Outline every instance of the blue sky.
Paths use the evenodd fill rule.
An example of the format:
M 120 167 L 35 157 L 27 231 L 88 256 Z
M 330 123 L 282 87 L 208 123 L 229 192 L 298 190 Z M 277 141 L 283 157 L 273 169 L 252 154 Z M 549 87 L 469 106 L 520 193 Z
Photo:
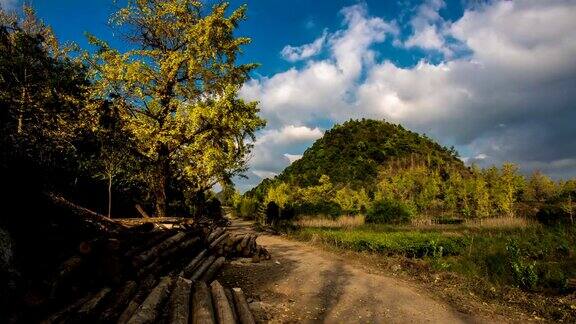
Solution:
M 245 50 L 241 61 L 262 63 L 240 92 L 240 96 L 260 102 L 261 114 L 269 123 L 258 135 L 246 179 L 237 182 L 241 189 L 247 189 L 267 177 L 275 175 L 297 158 L 332 125 L 349 119 L 362 117 L 384 119 L 426 134 L 447 146 L 455 145 L 464 161 L 485 166 L 510 161 L 518 163 L 526 173 L 539 169 L 557 178 L 576 176 L 576 32 L 576 0 L 551 0 L 483 1 L 479 0 L 367 1 L 255 1 L 231 1 L 232 9 L 246 2 L 248 6 L 248 20 L 239 27 L 238 35 L 251 37 L 253 41 Z M 61 41 L 73 41 L 86 48 L 85 30 L 121 48 L 125 45 L 106 24 L 113 7 L 112 1 L 32 0 L 39 16 L 52 26 Z M 4 7 L 18 7 L 18 0 L 0 0 Z

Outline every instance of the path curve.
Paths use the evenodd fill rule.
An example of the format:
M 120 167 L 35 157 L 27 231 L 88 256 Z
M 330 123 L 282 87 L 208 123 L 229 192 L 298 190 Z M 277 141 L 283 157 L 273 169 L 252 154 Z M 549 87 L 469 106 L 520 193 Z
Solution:
M 290 240 L 281 236 L 260 235 L 257 242 L 267 248 L 272 255 L 272 260 L 252 264 L 246 260 L 232 262 L 223 272 L 222 279 L 230 285 L 241 286 L 253 300 L 251 306 L 259 319 L 266 322 L 299 323 L 303 322 L 344 323 L 477 323 L 482 321 L 468 315 L 457 312 L 447 304 L 437 301 L 411 284 L 395 278 L 369 273 L 338 255 L 301 242 Z M 231 229 L 236 231 L 246 231 L 246 223 L 235 222 Z

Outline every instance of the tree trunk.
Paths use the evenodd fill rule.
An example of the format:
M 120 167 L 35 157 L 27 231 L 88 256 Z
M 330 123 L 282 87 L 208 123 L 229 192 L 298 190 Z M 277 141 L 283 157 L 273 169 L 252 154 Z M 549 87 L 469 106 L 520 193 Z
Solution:
M 110 173 L 108 176 L 108 214 L 108 218 L 111 218 L 112 198 L 112 176 Z
M 156 213 L 156 217 L 166 217 L 167 197 L 166 193 L 168 185 L 169 171 L 169 160 L 168 158 L 169 152 L 168 148 L 166 144 L 160 144 L 159 154 L 158 159 L 157 172 L 155 182 Z

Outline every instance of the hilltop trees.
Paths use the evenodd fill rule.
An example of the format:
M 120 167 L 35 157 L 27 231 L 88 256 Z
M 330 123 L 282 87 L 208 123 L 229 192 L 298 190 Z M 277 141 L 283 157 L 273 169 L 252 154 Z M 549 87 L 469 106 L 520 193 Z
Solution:
M 246 194 L 241 200 L 250 201 L 252 205 L 259 201 L 261 205 L 274 202 L 281 207 L 289 206 L 300 214 L 310 215 L 321 214 L 335 216 L 345 214 L 365 214 L 370 222 L 398 222 L 414 220 L 420 222 L 428 222 L 438 218 L 444 221 L 459 221 L 463 219 L 483 219 L 491 217 L 513 217 L 519 214 L 535 216 L 535 212 L 544 205 L 559 205 L 549 210 L 563 210 L 570 222 L 574 217 L 574 199 L 576 193 L 574 181 L 556 182 L 539 172 L 535 172 L 528 180 L 520 174 L 517 166 L 506 162 L 500 167 L 482 169 L 475 166 L 465 167 L 453 149 L 443 148 L 426 137 L 406 130 L 400 126 L 373 120 L 353 120 L 334 127 L 305 152 L 302 158 L 295 162 L 274 179 L 268 179 Z M 387 212 L 391 215 L 379 215 Z
M 106 43 L 91 36 L 90 41 L 99 48 L 96 54 L 88 58 L 94 83 L 91 92 L 92 99 L 109 100 L 120 109 L 125 128 L 134 138 L 135 147 L 149 174 L 146 180 L 155 197 L 156 216 L 165 216 L 168 200 L 167 191 L 173 178 L 180 180 L 194 193 L 201 193 L 222 179 L 229 178 L 245 169 L 245 158 L 251 146 L 245 142 L 265 123 L 257 116 L 256 102 L 246 102 L 237 98 L 237 92 L 256 64 L 237 64 L 236 59 L 241 47 L 249 42 L 248 38 L 233 36 L 239 22 L 245 19 L 245 8 L 241 7 L 226 17 L 227 3 L 215 5 L 211 13 L 205 14 L 202 2 L 189 0 L 176 1 L 133 0 L 115 14 L 112 21 L 127 31 L 126 38 L 135 48 L 124 53 L 112 48 Z

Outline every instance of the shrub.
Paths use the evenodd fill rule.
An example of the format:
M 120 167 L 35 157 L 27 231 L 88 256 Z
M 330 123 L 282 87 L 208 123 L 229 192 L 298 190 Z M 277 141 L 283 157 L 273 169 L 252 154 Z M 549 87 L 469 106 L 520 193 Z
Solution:
M 246 197 L 242 198 L 238 206 L 237 207 L 237 211 L 240 217 L 250 219 L 255 219 L 258 207 L 258 202 L 254 199 L 249 197 Z
M 565 209 L 558 205 L 545 205 L 537 212 L 536 217 L 541 224 L 549 226 L 557 225 L 563 223 L 567 223 L 570 219 L 570 215 Z
M 413 217 L 413 213 L 408 206 L 399 201 L 395 200 L 387 199 L 382 199 L 384 200 L 375 201 L 370 208 L 367 213 L 366 218 L 367 223 L 383 224 L 388 223 L 404 223 L 409 222 L 412 217 Z

